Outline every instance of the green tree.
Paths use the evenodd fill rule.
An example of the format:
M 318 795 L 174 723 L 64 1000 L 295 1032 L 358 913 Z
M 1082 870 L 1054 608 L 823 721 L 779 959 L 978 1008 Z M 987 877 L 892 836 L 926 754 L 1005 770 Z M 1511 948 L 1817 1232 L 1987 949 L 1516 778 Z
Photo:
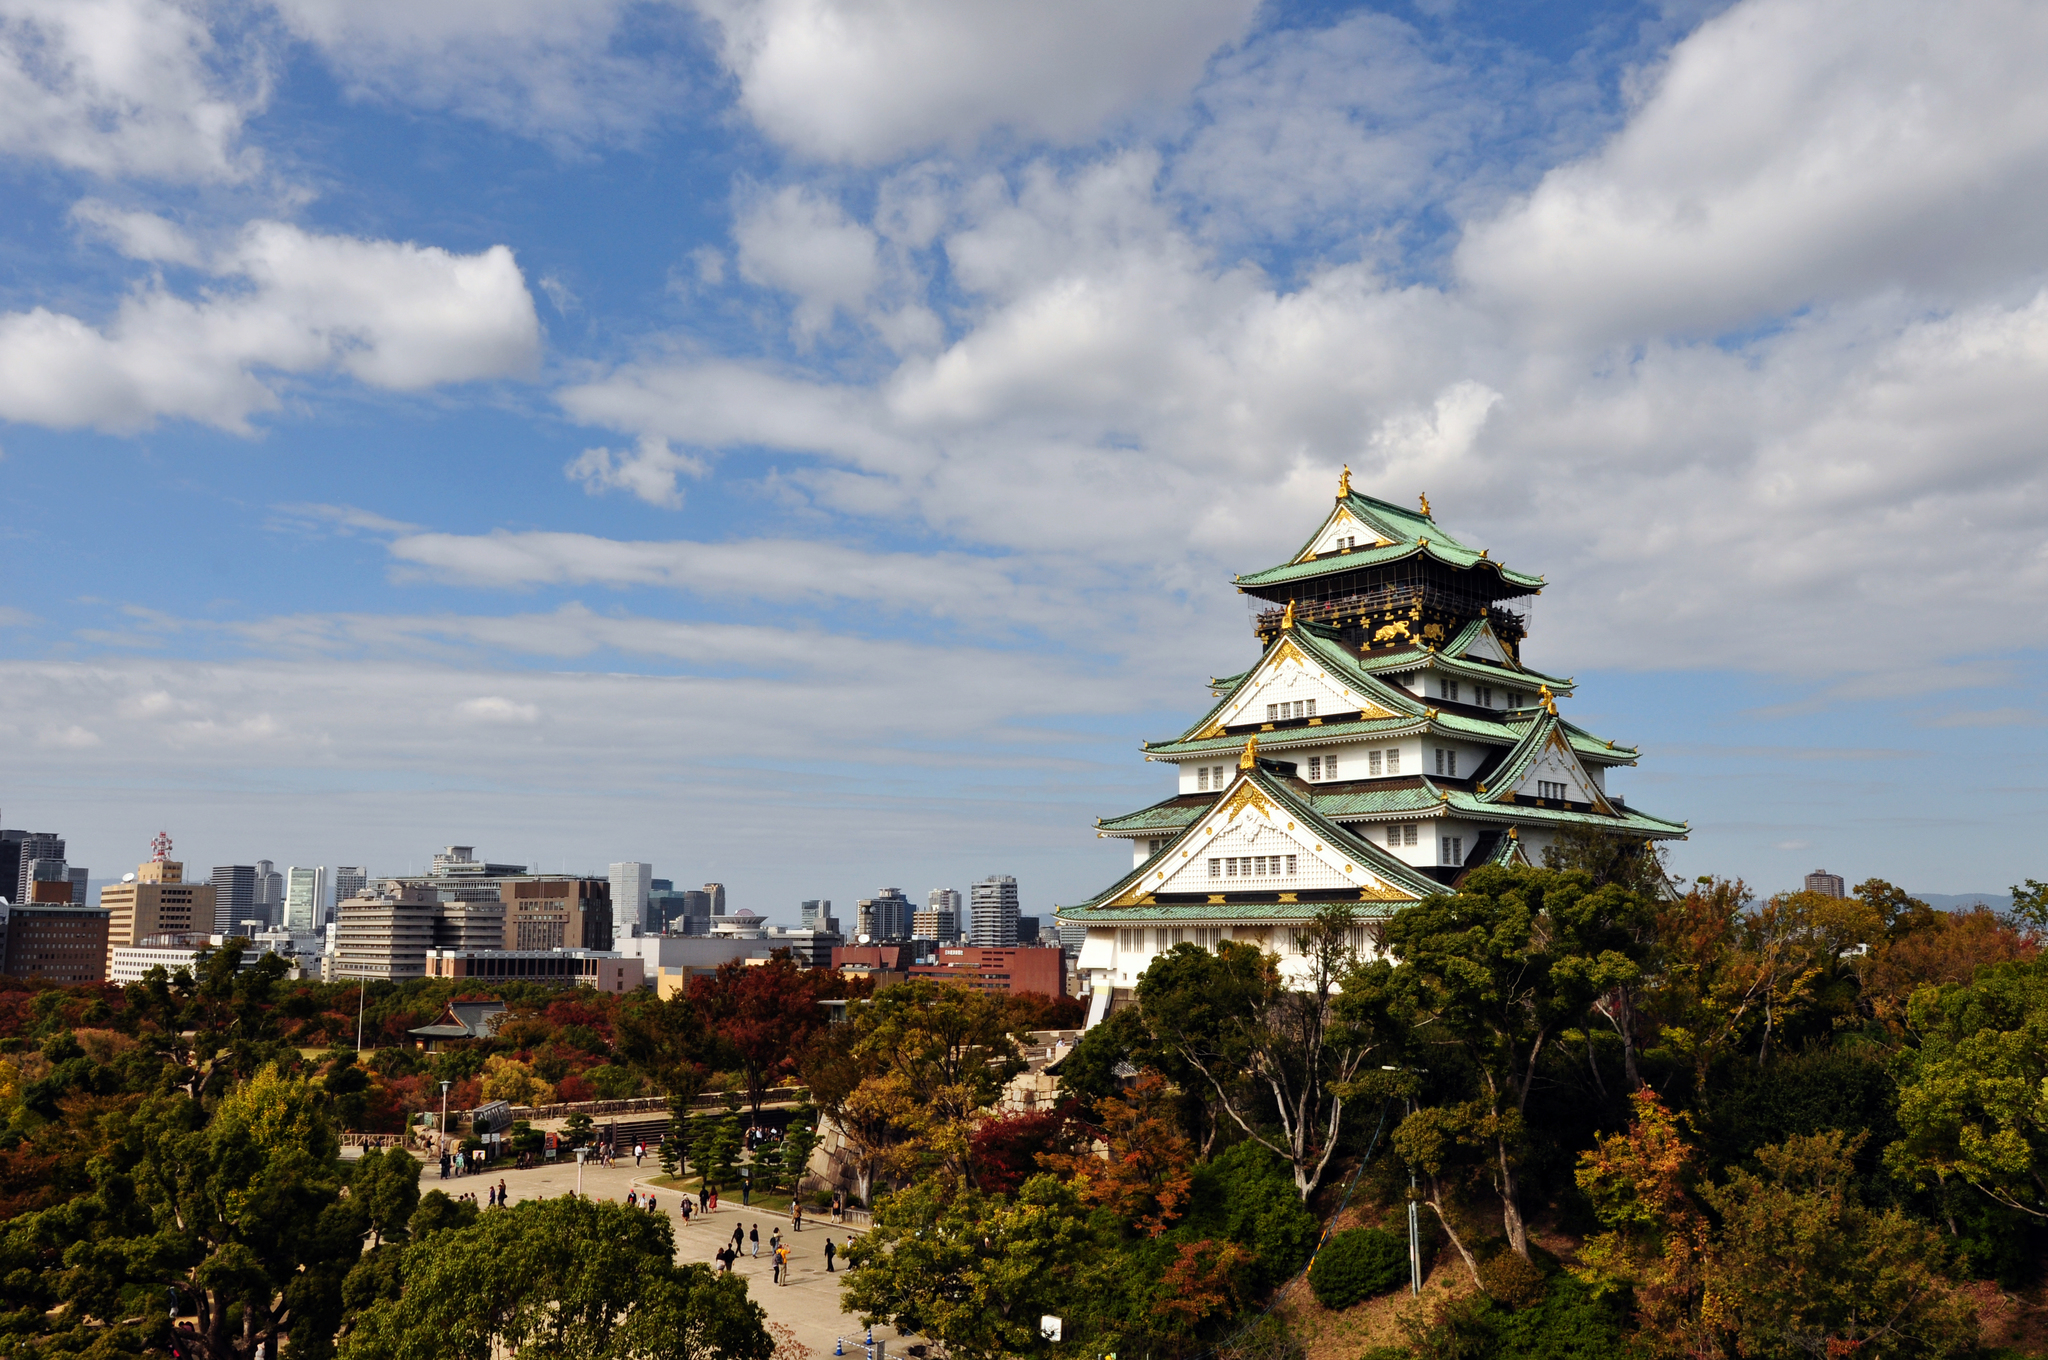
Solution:
M 1745 1356 L 1857 1355 L 1876 1358 L 1965 1356 L 1977 1353 L 1977 1331 L 1973 1308 L 1941 1275 L 1944 1245 L 1935 1231 L 1895 1208 L 1875 1212 L 1860 1202 L 1852 1157 L 1862 1140 L 1835 1131 L 1756 1150 L 1757 1172 L 1736 1168 L 1725 1185 L 1705 1188 L 1701 1196 L 1721 1221 L 1705 1276 L 1706 1326 L 1721 1338 L 1724 1351 Z
M 811 1155 L 818 1142 L 814 1129 L 808 1119 L 792 1119 L 786 1130 L 780 1151 L 781 1171 L 781 1183 L 794 1195 L 800 1193 L 802 1180 L 806 1173 Z
M 1902 1054 L 1898 1118 L 1905 1136 L 1886 1151 L 1886 1162 L 1896 1173 L 1921 1185 L 1958 1179 L 2000 1204 L 2038 1218 L 2048 1217 L 2048 1048 L 2048 963 L 2004 963 L 1980 970 L 1973 983 L 1919 988 L 1909 1001 L 1909 1026 L 1920 1047 Z
M 419 1181 L 422 1167 L 417 1159 L 402 1149 L 379 1150 L 367 1149 L 352 1168 L 349 1180 L 349 1199 L 362 1216 L 376 1244 L 389 1240 L 404 1240 L 409 1223 L 420 1201 Z
M 767 1360 L 774 1350 L 760 1308 L 749 1300 L 743 1278 L 676 1262 L 669 1218 L 568 1196 L 524 1202 L 461 1226 L 428 1233 L 404 1251 L 401 1294 L 380 1300 L 356 1317 L 340 1351 L 345 1360 L 438 1360 L 494 1354 L 575 1357 L 579 1360 Z
M 708 1063 L 715 1041 L 696 1002 L 684 992 L 665 1000 L 638 998 L 623 1005 L 615 1023 L 616 1049 L 619 1059 L 668 1098 L 671 1120 L 679 1125 L 689 1117 L 693 1100 L 703 1089 L 709 1074 Z
M 1042 1174 L 1027 1181 L 1014 1198 L 984 1194 L 943 1177 L 931 1177 L 884 1197 L 876 1207 L 872 1230 L 848 1249 L 853 1266 L 841 1285 L 842 1305 L 869 1325 L 884 1321 L 901 1331 L 931 1337 L 961 1360 L 986 1360 L 1048 1354 L 1052 1349 L 1039 1335 L 1040 1316 L 1074 1313 L 1071 1306 L 1091 1293 L 1091 1264 L 1104 1256 L 1073 1189 Z M 1089 1337 L 1068 1335 L 1073 1354 L 1091 1354 Z
M 3 1243 L 12 1300 L 31 1307 L 39 1328 L 63 1338 L 54 1349 L 95 1345 L 96 1353 L 121 1354 L 165 1343 L 168 1325 L 159 1302 L 175 1291 L 182 1307 L 198 1316 L 197 1352 L 212 1360 L 246 1360 L 288 1341 L 294 1356 L 325 1357 L 341 1313 L 343 1279 L 361 1257 L 367 1221 L 360 1206 L 342 1197 L 335 1131 L 324 1101 L 307 1083 L 266 1068 L 226 1093 L 209 1121 L 198 1103 L 181 1093 L 154 1097 L 110 1130 L 110 1144 L 93 1165 L 94 1185 L 86 1195 L 7 1223 Z M 379 1193 L 380 1204 L 403 1197 Z
M 1565 1030 L 1582 1027 L 1597 998 L 1640 977 L 1641 936 L 1655 909 L 1647 898 L 1615 883 L 1596 889 L 1583 871 L 1485 867 L 1469 873 L 1461 892 L 1432 897 L 1395 916 L 1383 927 L 1385 943 L 1399 965 L 1387 986 L 1403 993 L 1419 1040 L 1454 1048 L 1476 1075 L 1478 1090 L 1466 1105 L 1457 1140 L 1488 1146 L 1488 1176 L 1500 1199 L 1508 1244 L 1526 1260 L 1530 1254 L 1517 1177 L 1529 1134 L 1525 1111 L 1545 1048 Z M 1437 1110 L 1424 1118 L 1441 1120 L 1446 1112 Z
M 1339 1143 L 1349 1084 L 1369 1055 L 1389 1038 L 1357 1010 L 1340 1013 L 1332 1005 L 1344 977 L 1355 965 L 1353 909 L 1341 905 L 1324 909 L 1291 942 L 1299 966 L 1294 976 L 1283 978 L 1279 959 L 1237 942 L 1222 942 L 1214 954 L 1193 945 L 1179 945 L 1153 962 L 1139 982 L 1138 995 L 1146 1026 L 1158 1046 L 1201 1076 L 1226 1114 L 1242 1132 L 1283 1158 L 1292 1169 L 1298 1194 L 1305 1203 L 1317 1188 Z

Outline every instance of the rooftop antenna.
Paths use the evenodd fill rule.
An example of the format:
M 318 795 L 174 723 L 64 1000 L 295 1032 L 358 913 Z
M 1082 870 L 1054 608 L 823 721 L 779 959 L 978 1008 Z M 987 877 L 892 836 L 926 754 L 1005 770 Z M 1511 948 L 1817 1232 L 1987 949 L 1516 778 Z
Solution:
M 171 838 L 166 831 L 160 831 L 152 840 L 151 845 L 153 862 L 161 863 L 167 861 L 174 845 Z

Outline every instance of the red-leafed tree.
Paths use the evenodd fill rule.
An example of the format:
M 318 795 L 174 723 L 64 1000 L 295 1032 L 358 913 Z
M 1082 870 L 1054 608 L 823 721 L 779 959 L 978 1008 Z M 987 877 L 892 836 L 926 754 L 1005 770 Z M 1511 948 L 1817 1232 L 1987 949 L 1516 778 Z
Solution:
M 691 994 L 720 1046 L 739 1064 L 747 1083 L 750 1106 L 757 1116 L 770 1084 L 793 1072 L 805 1047 L 826 1022 L 819 1001 L 839 995 L 836 976 L 827 970 L 801 970 L 786 950 L 778 950 L 765 965 L 748 965 L 734 960 L 720 966 L 712 976 L 696 978 Z

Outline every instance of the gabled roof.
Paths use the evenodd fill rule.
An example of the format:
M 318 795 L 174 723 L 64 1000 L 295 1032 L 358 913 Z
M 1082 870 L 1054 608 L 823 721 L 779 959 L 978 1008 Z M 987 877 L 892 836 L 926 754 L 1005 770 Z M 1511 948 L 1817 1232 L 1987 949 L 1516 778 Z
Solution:
M 1096 820 L 1097 829 L 1110 834 L 1125 834 L 1164 830 L 1178 830 L 1202 814 L 1221 794 L 1178 795 L 1135 812 Z
M 1357 492 L 1339 495 L 1330 513 L 1287 564 L 1233 578 L 1239 586 L 1270 586 L 1425 556 L 1453 567 L 1493 571 L 1516 594 L 1541 590 L 1544 578 L 1510 570 L 1489 558 L 1485 551 L 1471 548 L 1437 525 L 1431 516 L 1406 509 Z M 1314 556 L 1312 550 L 1337 515 L 1348 512 L 1385 541 L 1380 545 Z
M 1224 815 L 1232 818 L 1249 805 L 1275 822 L 1285 817 L 1289 834 L 1325 846 L 1383 887 L 1362 886 L 1358 901 L 1390 909 L 1406 905 L 1443 890 L 1440 884 L 1379 847 L 1332 821 L 1316 810 L 1313 797 L 1294 787 L 1292 782 L 1256 767 L 1238 770 L 1236 779 L 1207 808 L 1181 828 L 1162 850 L 1086 903 L 1057 909 L 1063 919 L 1104 922 L 1119 919 L 1130 909 L 1155 905 L 1145 887 L 1146 878 L 1162 860 L 1171 861 L 1176 851 L 1186 851 L 1207 822 Z M 1274 904 L 1212 904 L 1229 908 L 1219 915 L 1291 915 L 1302 920 L 1314 915 L 1322 903 Z M 1190 904 L 1174 903 L 1171 910 L 1178 917 Z
M 1577 773 L 1591 797 L 1594 808 L 1605 815 L 1618 816 L 1620 812 L 1608 800 L 1584 768 L 1558 717 L 1547 710 L 1530 725 L 1521 742 L 1493 769 L 1486 774 L 1485 792 L 1480 795 L 1485 801 L 1497 803 L 1514 798 L 1514 789 L 1525 777 L 1531 765 L 1547 750 L 1556 750 Z
M 1161 743 L 1157 746 L 1173 745 L 1222 735 L 1221 715 L 1232 706 L 1246 684 L 1290 658 L 1322 671 L 1336 687 L 1353 692 L 1366 704 L 1396 715 L 1419 715 L 1425 706 L 1413 696 L 1361 671 L 1350 654 L 1329 631 L 1300 621 L 1275 634 L 1258 663 L 1240 674 L 1211 682 L 1212 686 L 1229 685 L 1212 706 L 1174 743 Z

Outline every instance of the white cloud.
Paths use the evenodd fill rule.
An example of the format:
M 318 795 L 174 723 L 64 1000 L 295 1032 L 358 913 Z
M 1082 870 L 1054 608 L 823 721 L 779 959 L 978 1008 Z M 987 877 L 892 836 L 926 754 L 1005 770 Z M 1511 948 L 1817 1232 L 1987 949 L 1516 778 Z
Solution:
M 1528 317 L 1532 328 L 1607 339 L 1666 329 L 1696 333 L 1738 329 L 1818 301 L 1905 289 L 1924 296 L 2002 284 L 2046 265 L 2039 225 L 2048 208 L 2048 87 L 2038 76 L 2048 58 L 2048 10 L 2024 0 L 1984 0 L 1934 7 L 1894 0 L 1747 0 L 1710 20 L 1676 48 L 1626 128 L 1596 156 L 1553 170 L 1527 200 L 1470 230 L 1457 258 L 1466 278 Z
M 725 64 L 739 77 L 741 105 L 766 133 L 802 152 L 825 159 L 872 164 L 936 144 L 966 148 L 997 127 L 1062 142 L 1088 139 L 1109 119 L 1147 101 L 1178 98 L 1197 77 L 1211 54 L 1246 31 L 1257 0 L 1045 0 L 1029 5 L 997 0 L 698 0 L 720 27 Z
M 266 101 L 268 70 L 252 49 L 222 50 L 209 26 L 207 6 L 175 0 L 0 0 L 0 153 L 41 160 L 107 177 L 215 181 L 243 178 L 257 166 L 256 157 L 237 145 L 243 125 Z
M 84 199 L 73 205 L 70 216 L 76 221 L 103 236 L 124 256 L 134 260 L 171 263 L 197 267 L 204 263 L 201 248 L 182 228 L 158 215 L 141 211 L 121 209 L 98 199 Z
M 540 709 L 536 704 L 520 702 L 500 696 L 493 695 L 466 700 L 456 705 L 457 713 L 468 720 L 497 725 L 531 725 L 540 719 Z
M 660 55 L 663 47 L 628 29 L 633 20 L 661 26 L 669 6 L 617 0 L 433 0 L 270 0 L 291 33 L 311 45 L 357 97 L 452 112 L 544 140 L 573 143 L 636 134 L 657 118 L 679 93 L 680 80 Z
M 510 250 L 500 245 L 469 256 L 415 244 L 318 235 L 278 222 L 257 222 L 208 266 L 227 286 L 190 301 L 153 282 L 130 293 L 104 328 L 42 308 L 0 315 L 0 417 L 33 424 L 133 432 L 166 417 L 182 417 L 235 430 L 246 429 L 250 414 L 276 406 L 273 373 L 343 372 L 374 387 L 402 391 L 533 371 L 539 355 L 539 327 L 532 300 Z
M 616 452 L 606 447 L 587 448 L 565 466 L 564 473 L 571 480 L 581 482 L 588 494 L 597 495 L 610 490 L 627 490 L 648 503 L 671 509 L 680 508 L 683 498 L 677 486 L 678 475 L 701 477 L 707 469 L 701 458 L 674 450 L 664 438 L 644 435 L 632 450 Z
M 795 322 L 798 335 L 811 336 L 829 327 L 836 311 L 857 313 L 877 284 L 880 270 L 875 232 L 850 220 L 838 203 L 795 185 L 760 197 L 743 209 L 734 228 L 740 274 L 749 281 L 793 294 L 798 300 Z

